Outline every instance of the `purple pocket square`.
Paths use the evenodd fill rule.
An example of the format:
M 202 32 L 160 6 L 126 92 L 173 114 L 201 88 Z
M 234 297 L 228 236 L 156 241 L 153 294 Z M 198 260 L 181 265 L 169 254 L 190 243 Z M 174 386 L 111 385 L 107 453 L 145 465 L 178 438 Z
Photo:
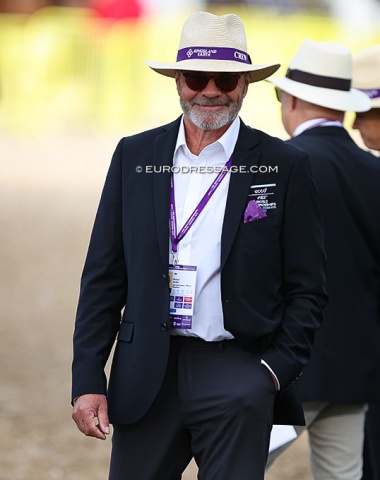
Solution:
M 246 223 L 263 218 L 265 218 L 267 215 L 263 209 L 259 206 L 255 200 L 251 200 L 248 204 L 246 209 L 244 213 L 244 223 Z

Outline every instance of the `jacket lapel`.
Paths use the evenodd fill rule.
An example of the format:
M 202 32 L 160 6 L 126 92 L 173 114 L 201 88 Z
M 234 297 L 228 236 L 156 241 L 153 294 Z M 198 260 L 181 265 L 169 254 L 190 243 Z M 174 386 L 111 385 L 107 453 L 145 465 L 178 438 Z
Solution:
M 178 131 L 180 123 L 180 118 L 166 126 L 166 131 L 155 139 L 154 154 L 154 159 L 153 164 L 157 173 L 153 173 L 154 197 L 154 206 L 159 248 L 163 264 L 166 270 L 168 268 L 169 258 L 169 223 L 170 201 L 170 185 L 171 175 L 170 168 L 173 163 L 173 155 L 177 139 Z
M 223 223 L 221 243 L 221 270 L 226 261 L 234 240 L 238 226 L 242 218 L 251 186 L 253 181 L 255 168 L 258 164 L 260 157 L 260 151 L 257 147 L 258 139 L 255 131 L 248 127 L 241 121 L 241 126 L 238 139 L 235 148 L 233 162 L 233 166 L 237 169 L 244 169 L 244 173 L 231 173 L 224 219 Z
M 231 173 L 225 213 L 222 231 L 221 248 L 221 268 L 223 268 L 231 248 L 246 205 L 250 187 L 254 177 L 254 168 L 259 164 L 260 152 L 257 147 L 258 139 L 255 131 L 246 126 L 242 122 L 234 153 L 233 166 L 237 169 L 244 168 L 247 173 Z M 168 125 L 165 132 L 156 138 L 154 149 L 154 160 L 155 172 L 161 172 L 153 174 L 155 219 L 160 253 L 163 264 L 167 269 L 169 261 L 169 223 L 170 201 L 170 181 L 171 177 L 170 168 L 173 163 L 173 155 L 180 123 L 180 118 Z

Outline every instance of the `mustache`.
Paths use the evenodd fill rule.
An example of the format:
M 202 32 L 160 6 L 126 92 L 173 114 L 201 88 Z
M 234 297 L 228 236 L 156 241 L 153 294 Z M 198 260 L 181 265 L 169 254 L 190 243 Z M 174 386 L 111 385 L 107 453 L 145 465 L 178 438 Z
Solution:
M 231 104 L 231 100 L 227 99 L 223 100 L 219 99 L 193 99 L 189 102 L 192 106 L 196 105 L 201 106 L 228 106 Z

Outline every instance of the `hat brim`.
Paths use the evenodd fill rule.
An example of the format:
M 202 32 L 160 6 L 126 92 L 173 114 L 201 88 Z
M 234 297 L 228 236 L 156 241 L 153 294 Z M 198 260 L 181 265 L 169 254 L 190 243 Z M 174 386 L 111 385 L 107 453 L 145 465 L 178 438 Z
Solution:
M 373 98 L 375 99 L 371 99 L 371 108 L 380 108 L 380 98 Z
M 300 99 L 313 104 L 327 108 L 340 111 L 344 111 L 363 112 L 368 111 L 371 107 L 371 103 L 369 97 L 364 93 L 359 90 L 352 88 L 348 91 L 344 91 L 313 86 L 292 80 L 286 77 L 267 80 L 272 83 L 281 90 Z
M 263 80 L 274 74 L 279 68 L 281 64 L 266 65 L 268 64 L 258 65 L 246 64 L 228 60 L 185 60 L 174 63 L 162 63 L 147 61 L 144 62 L 157 73 L 170 77 L 175 77 L 176 71 L 188 71 L 211 72 L 236 73 L 246 72 L 250 74 L 250 83 L 251 83 Z

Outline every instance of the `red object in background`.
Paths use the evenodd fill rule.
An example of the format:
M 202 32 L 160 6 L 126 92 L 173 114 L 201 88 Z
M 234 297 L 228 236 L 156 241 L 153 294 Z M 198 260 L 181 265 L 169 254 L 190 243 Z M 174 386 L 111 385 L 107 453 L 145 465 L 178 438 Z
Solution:
M 128 18 L 139 18 L 142 14 L 142 9 L 140 4 L 138 0 L 99 0 L 93 5 L 93 9 L 98 16 L 105 18 L 116 20 L 120 20 Z

